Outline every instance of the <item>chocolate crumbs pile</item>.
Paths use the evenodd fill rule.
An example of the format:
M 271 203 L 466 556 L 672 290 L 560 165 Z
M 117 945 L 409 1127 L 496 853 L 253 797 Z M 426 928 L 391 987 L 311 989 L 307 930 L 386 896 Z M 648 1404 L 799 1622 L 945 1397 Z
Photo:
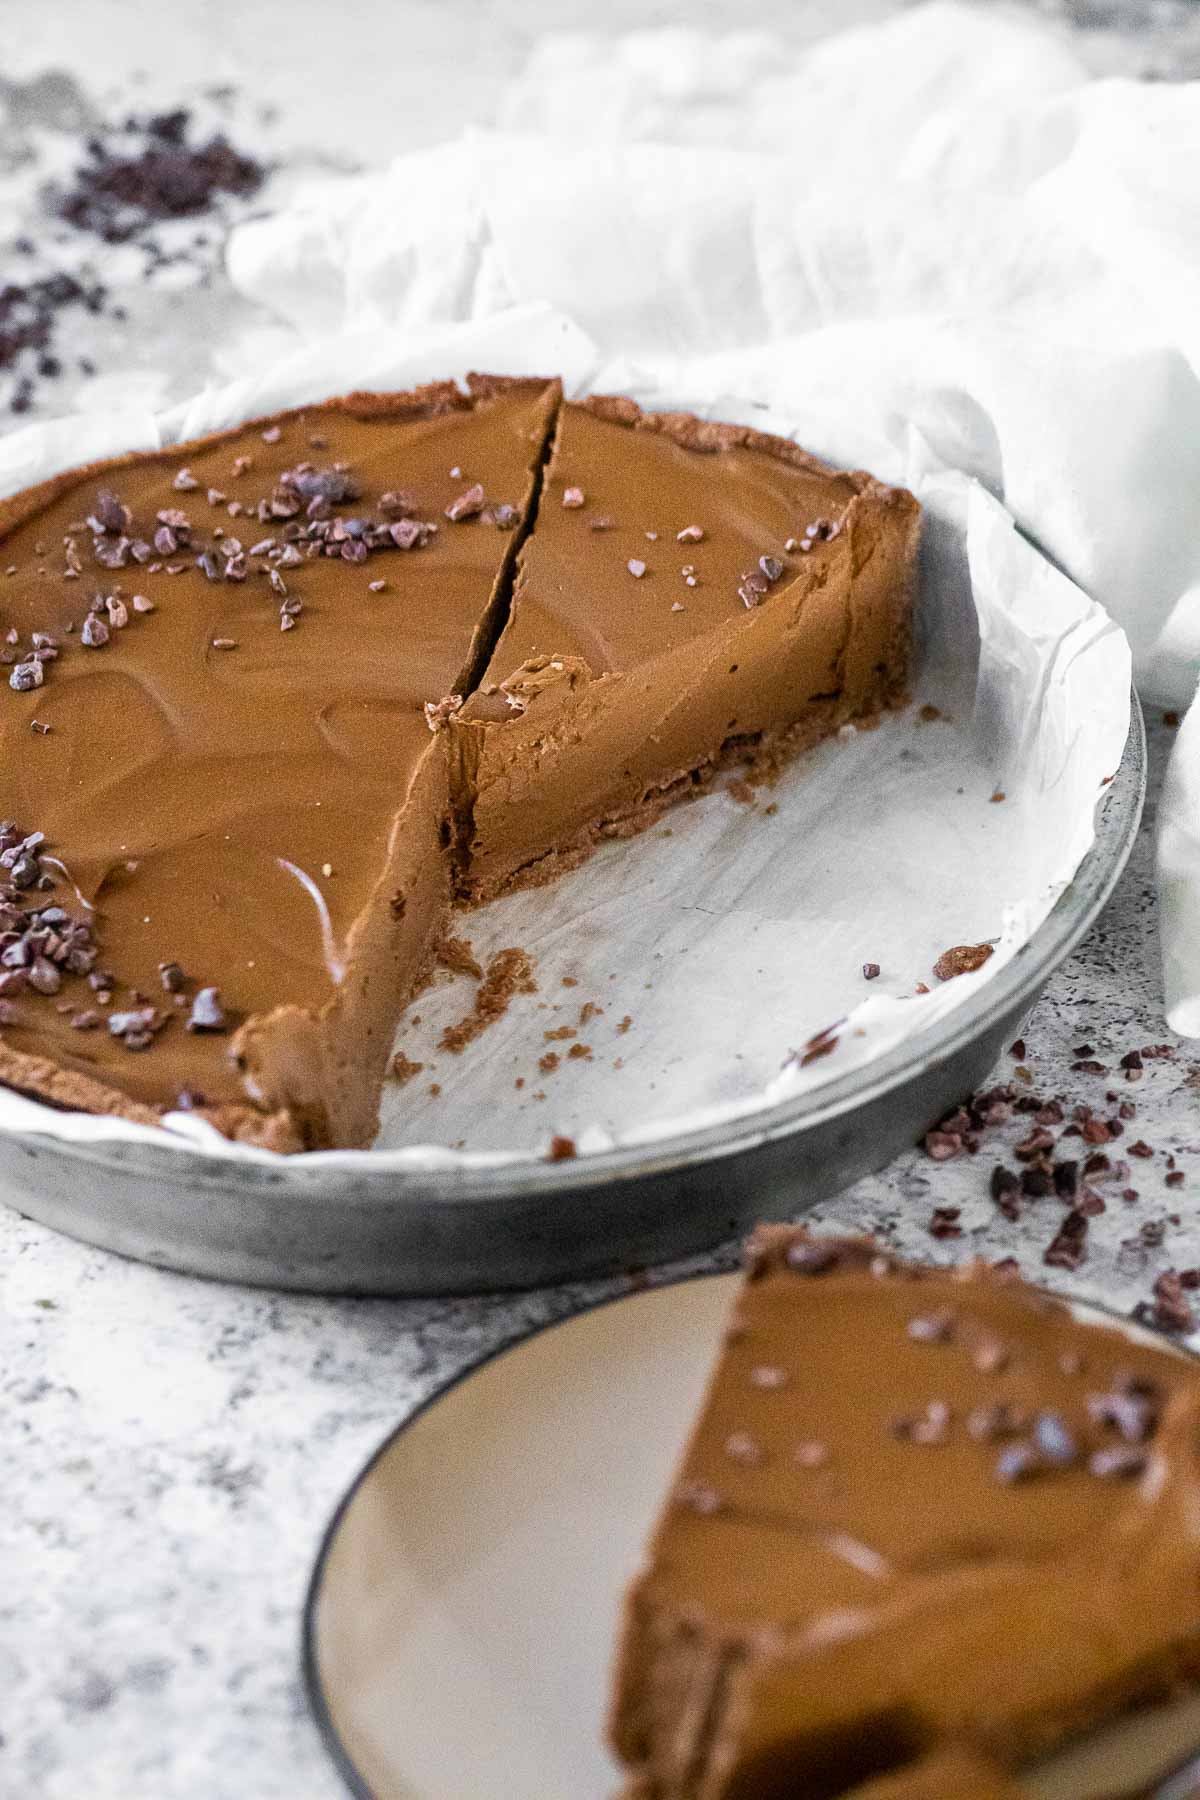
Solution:
M 537 992 L 532 962 L 525 950 L 510 946 L 497 952 L 488 962 L 471 1011 L 458 1023 L 445 1029 L 439 1041 L 439 1049 L 456 1055 L 504 1014 L 516 995 Z
M 88 138 L 85 157 L 67 186 L 50 189 L 46 197 L 51 213 L 77 229 L 92 233 L 108 244 L 126 243 L 160 221 L 194 216 L 208 210 L 219 195 L 252 196 L 261 186 L 267 172 L 259 162 L 236 150 L 221 133 L 200 142 L 190 142 L 191 116 L 184 108 L 144 118 L 130 117 L 114 132 Z
M 18 214 L 20 229 L 3 246 L 5 280 L 0 289 L 0 399 L 18 416 L 32 410 L 40 385 L 63 377 L 95 375 L 96 335 L 104 342 L 103 321 L 126 325 L 129 313 L 119 299 L 133 282 L 138 290 L 161 269 L 189 266 L 196 281 L 207 284 L 220 264 L 223 233 L 190 228 L 255 196 L 269 172 L 265 164 L 235 147 L 224 133 L 200 130 L 188 109 L 128 117 L 116 123 L 82 122 L 90 109 L 82 105 L 79 117 L 55 123 L 56 140 L 39 146 L 30 141 L 22 149 L 32 180 Z M 98 245 L 106 250 L 105 280 L 99 280 L 92 262 Z M 122 246 L 126 262 L 113 266 L 115 246 Z M 71 170 L 47 181 L 48 168 Z M 98 324 L 81 331 L 90 317 Z

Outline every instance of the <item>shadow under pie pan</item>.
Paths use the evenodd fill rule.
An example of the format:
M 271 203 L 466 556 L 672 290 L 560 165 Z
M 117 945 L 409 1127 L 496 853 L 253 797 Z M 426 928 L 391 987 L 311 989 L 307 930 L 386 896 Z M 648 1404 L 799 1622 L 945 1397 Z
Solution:
M 524 1339 L 471 1369 L 415 1413 L 381 1446 L 342 1501 L 321 1546 L 304 1613 L 304 1662 L 310 1700 L 327 1745 L 353 1794 L 372 1800 L 613 1800 L 620 1779 L 601 1739 L 618 1610 L 704 1388 L 739 1275 L 698 1277 L 608 1302 Z M 1190 1800 L 1200 1791 L 1200 1761 L 1185 1773 L 1200 1744 L 1200 1694 L 1113 1723 L 1019 1777 L 1031 1800 Z M 1102 1309 L 1078 1305 L 1080 1319 L 1112 1324 Z
M 39 1131 L 0 1132 L 0 1194 L 22 1212 L 71 1236 L 150 1263 L 219 1279 L 311 1291 L 427 1294 L 529 1286 L 651 1264 L 713 1245 L 763 1219 L 790 1217 L 887 1163 L 983 1080 L 1054 972 L 1097 919 L 1118 880 L 1136 837 L 1147 777 L 1144 726 L 1135 694 L 1124 756 L 1098 803 L 1095 841 L 1047 918 L 1010 962 L 951 1014 L 869 1065 L 753 1115 L 660 1140 L 557 1162 L 524 1161 L 500 1167 L 397 1172 L 370 1152 L 239 1161 L 147 1143 L 76 1143 Z

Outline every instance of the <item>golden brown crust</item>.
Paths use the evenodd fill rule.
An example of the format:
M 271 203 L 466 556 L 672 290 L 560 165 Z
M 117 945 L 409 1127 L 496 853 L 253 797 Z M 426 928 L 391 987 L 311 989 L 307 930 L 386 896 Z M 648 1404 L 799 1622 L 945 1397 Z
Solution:
M 842 471 L 805 451 L 792 440 L 747 426 L 705 419 L 688 412 L 647 412 L 631 399 L 623 396 L 599 395 L 572 402 L 600 418 L 638 430 L 651 431 L 667 437 L 686 449 L 707 453 L 743 448 L 770 455 L 792 467 L 820 476 L 844 475 L 861 488 L 880 485 L 867 473 Z

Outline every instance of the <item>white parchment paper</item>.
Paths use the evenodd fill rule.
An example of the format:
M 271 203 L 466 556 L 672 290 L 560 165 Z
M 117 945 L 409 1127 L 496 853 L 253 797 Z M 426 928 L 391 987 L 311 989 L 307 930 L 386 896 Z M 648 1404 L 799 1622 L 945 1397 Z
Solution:
M 961 473 L 929 469 L 926 446 L 912 433 L 903 471 L 927 508 L 917 698 L 944 716 L 925 721 L 916 705 L 872 731 L 845 731 L 748 803 L 725 790 L 674 812 L 638 841 L 610 845 L 553 888 L 509 897 L 461 920 L 480 958 L 515 943 L 534 956 L 539 986 L 459 1057 L 436 1048 L 442 1029 L 471 1010 L 471 980 L 447 977 L 419 999 L 398 1041 L 422 1074 L 388 1093 L 379 1148 L 366 1154 L 409 1167 L 542 1154 L 551 1133 L 569 1133 L 583 1149 L 662 1137 L 686 1125 L 738 1115 L 860 1064 L 925 1028 L 994 974 L 1038 925 L 1088 849 L 1100 787 L 1119 762 L 1128 728 L 1129 648 L 1111 618 L 1017 532 L 1007 511 L 982 485 Z M 802 420 L 715 389 L 667 390 L 626 366 L 605 365 L 587 333 L 561 311 L 530 304 L 440 331 L 359 330 L 160 415 L 89 422 L 85 456 L 176 440 L 285 405 L 364 385 L 400 386 L 477 367 L 514 371 L 561 369 L 571 390 L 633 388 L 645 404 L 681 405 L 796 436 L 825 451 Z M 187 1115 L 174 1115 L 163 1132 L 54 1112 L 0 1091 L 0 1125 L 88 1138 L 197 1142 L 232 1159 L 269 1154 L 230 1145 Z M 71 424 L 35 426 L 0 443 L 0 493 L 80 459 L 80 442 Z M 939 987 L 930 967 L 948 945 L 987 941 L 996 947 L 984 970 Z M 837 1019 L 845 1019 L 835 1054 L 798 1069 L 788 1054 Z M 864 983 L 863 963 L 878 962 L 880 979 Z

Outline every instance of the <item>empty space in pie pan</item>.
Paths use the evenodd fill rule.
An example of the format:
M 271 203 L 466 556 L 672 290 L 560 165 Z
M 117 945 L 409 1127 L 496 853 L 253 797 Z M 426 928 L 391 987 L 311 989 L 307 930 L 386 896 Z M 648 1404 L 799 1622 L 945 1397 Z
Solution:
M 406 1079 L 389 1085 L 376 1149 L 281 1156 L 195 1135 L 57 1113 L 9 1093 L 0 1094 L 0 1174 L 6 1199 L 42 1222 L 125 1255 L 217 1278 L 328 1291 L 427 1293 L 526 1285 L 638 1266 L 712 1245 L 761 1218 L 790 1216 L 888 1162 L 984 1077 L 1055 969 L 1100 913 L 1136 836 L 1145 782 L 1144 739 L 1124 639 L 1101 610 L 1036 551 L 990 494 L 959 474 L 908 477 L 926 512 L 912 703 L 869 730 L 846 730 L 760 787 L 721 777 L 706 796 L 668 812 L 638 838 L 608 844 L 552 887 L 512 894 L 456 919 L 480 965 L 511 945 L 530 956 L 537 985 L 456 1055 L 441 1036 L 473 1010 L 474 976 L 443 969 L 410 1008 L 397 1040 Z M 984 946 L 982 967 L 940 982 L 933 968 L 947 949 Z M 803 425 L 754 407 L 744 414 L 766 430 L 803 438 Z M 551 1139 L 568 1139 L 576 1154 L 550 1158 Z M 694 409 L 737 419 L 729 400 Z

